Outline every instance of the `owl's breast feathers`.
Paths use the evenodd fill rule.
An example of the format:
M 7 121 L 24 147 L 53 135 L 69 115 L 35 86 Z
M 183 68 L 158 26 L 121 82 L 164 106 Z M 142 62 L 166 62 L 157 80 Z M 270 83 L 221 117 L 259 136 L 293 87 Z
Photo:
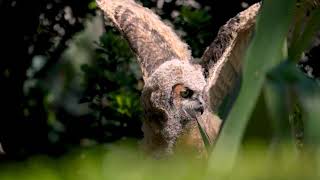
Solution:
M 194 120 L 187 124 L 183 131 L 181 135 L 178 139 L 175 147 L 177 152 L 180 152 L 189 154 L 193 154 L 197 157 L 203 158 L 207 158 L 208 157 L 208 153 L 203 140 L 197 123 L 196 120 Z M 207 134 L 208 134 L 211 145 L 214 142 L 218 135 L 222 120 L 219 117 L 208 111 L 205 111 L 201 117 L 199 117 L 199 122 L 202 123 L 202 124 L 205 129 Z

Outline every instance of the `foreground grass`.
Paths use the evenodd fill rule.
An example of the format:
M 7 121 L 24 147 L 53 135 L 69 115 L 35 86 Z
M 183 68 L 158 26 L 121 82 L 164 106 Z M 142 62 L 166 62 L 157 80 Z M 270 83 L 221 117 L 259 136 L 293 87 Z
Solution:
M 190 158 L 186 155 L 164 160 L 154 160 L 147 158 L 141 154 L 135 146 L 114 144 L 109 146 L 103 146 L 92 148 L 76 150 L 63 157 L 56 159 L 49 158 L 44 156 L 36 156 L 21 162 L 13 162 L 0 165 L 0 180 L 16 180 L 20 179 L 29 180 L 101 180 L 109 179 L 116 180 L 123 180 L 128 179 L 132 180 L 155 179 L 172 179 L 176 180 L 209 179 L 221 179 L 220 177 L 231 179 L 243 179 L 247 180 L 256 179 L 319 179 L 319 173 L 317 170 L 317 159 L 319 159 L 319 154 L 308 157 L 293 151 L 285 150 L 281 152 L 276 152 L 262 146 L 252 145 L 242 149 L 240 154 L 231 173 L 222 175 L 215 172 L 214 174 L 207 171 L 206 166 L 206 162 Z M 222 170 L 224 165 L 220 164 Z

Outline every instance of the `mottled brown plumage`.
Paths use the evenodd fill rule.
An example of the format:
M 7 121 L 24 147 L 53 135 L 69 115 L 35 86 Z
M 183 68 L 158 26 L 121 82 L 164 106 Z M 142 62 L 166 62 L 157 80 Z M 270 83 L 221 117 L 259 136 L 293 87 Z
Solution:
M 236 79 L 238 78 L 241 71 L 241 60 L 249 42 L 254 29 L 255 19 L 260 5 L 256 4 L 239 14 L 220 29 L 217 37 L 203 55 L 201 64 L 194 64 L 188 46 L 183 42 L 179 38 L 170 27 L 166 25 L 150 10 L 143 7 L 132 0 L 97 0 L 98 5 L 104 12 L 106 16 L 122 34 L 129 43 L 131 48 L 138 58 L 138 62 L 142 70 L 145 83 L 141 98 L 145 116 L 142 129 L 144 133 L 143 147 L 146 152 L 156 157 L 172 154 L 177 151 L 190 152 L 194 152 L 197 156 L 206 157 L 206 151 L 198 126 L 197 121 L 203 127 L 209 137 L 211 144 L 216 138 L 220 128 L 221 121 L 219 117 L 215 115 L 217 109 L 223 99 L 233 88 Z
M 111 20 L 115 26 L 123 35 L 128 41 L 132 50 L 134 51 L 137 56 L 139 65 L 140 64 L 144 79 L 149 76 L 164 62 L 171 59 L 179 59 L 185 61 L 191 60 L 191 53 L 188 48 L 188 45 L 182 42 L 169 26 L 165 25 L 151 10 L 145 8 L 131 0 L 97 0 L 99 7 L 104 11 L 107 18 Z
M 250 41 L 252 35 L 254 31 L 254 25 L 256 21 L 256 17 L 259 9 L 260 9 L 260 4 L 258 3 L 253 5 L 233 18 L 228 21 L 225 25 L 221 27 L 216 38 L 211 45 L 207 48 L 202 57 L 202 64 L 204 68 L 207 73 L 207 79 L 208 83 L 206 87 L 207 94 L 209 95 L 210 106 L 214 112 L 217 111 L 219 106 L 222 102 L 227 94 L 232 90 L 234 86 L 236 81 L 240 78 L 242 66 L 242 60 Z

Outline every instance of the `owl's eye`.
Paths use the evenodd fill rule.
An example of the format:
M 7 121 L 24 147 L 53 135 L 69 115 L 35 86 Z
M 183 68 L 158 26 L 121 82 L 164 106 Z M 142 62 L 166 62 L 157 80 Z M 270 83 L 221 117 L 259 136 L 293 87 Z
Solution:
M 192 97 L 193 93 L 193 91 L 187 88 L 183 89 L 180 93 L 181 97 L 185 98 L 189 98 Z

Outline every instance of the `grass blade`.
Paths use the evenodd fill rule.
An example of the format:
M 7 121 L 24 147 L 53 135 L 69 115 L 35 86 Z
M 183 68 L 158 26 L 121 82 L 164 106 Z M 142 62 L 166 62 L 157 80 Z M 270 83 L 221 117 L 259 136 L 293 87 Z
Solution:
M 210 173 L 224 175 L 228 174 L 232 168 L 236 157 L 240 147 L 242 138 L 249 118 L 252 112 L 264 82 L 266 72 L 282 59 L 282 48 L 285 40 L 292 20 L 295 3 L 295 0 L 267 0 L 263 2 L 256 26 L 256 34 L 246 54 L 242 87 L 240 91 L 239 97 L 236 101 L 225 124 L 209 161 L 209 169 Z

